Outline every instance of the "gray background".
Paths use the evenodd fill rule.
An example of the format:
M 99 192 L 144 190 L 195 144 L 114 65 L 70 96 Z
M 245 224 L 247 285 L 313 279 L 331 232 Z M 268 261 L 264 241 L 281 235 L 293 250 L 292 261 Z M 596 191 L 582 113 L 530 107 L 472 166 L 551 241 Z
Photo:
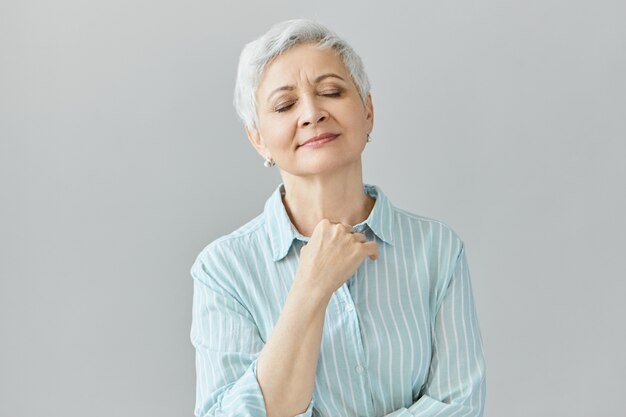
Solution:
M 192 286 L 188 268 L 204 245 L 256 216 L 280 179 L 276 168 L 266 169 L 248 141 L 231 103 L 237 60 L 242 47 L 278 21 L 298 17 L 316 18 L 350 42 L 363 59 L 372 82 L 375 113 L 373 140 L 364 151 L 364 181 L 380 185 L 396 206 L 449 223 L 466 243 L 488 363 L 487 416 L 624 416 L 625 328 L 624 280 L 626 92 L 626 4 L 622 1 L 483 1 L 343 3 L 294 1 L 213 3 L 197 1 L 56 1 L 0 2 L 0 163 L 2 203 L 0 207 L 0 416 L 192 416 L 194 396 L 194 352 L 189 340 Z

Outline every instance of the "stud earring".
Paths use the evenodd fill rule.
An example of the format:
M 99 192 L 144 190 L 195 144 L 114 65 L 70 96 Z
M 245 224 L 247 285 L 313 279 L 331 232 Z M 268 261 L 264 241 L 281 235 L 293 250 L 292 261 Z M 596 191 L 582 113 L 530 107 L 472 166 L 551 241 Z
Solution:
M 367 138 L 366 142 L 369 142 L 367 143 L 371 142 L 370 134 L 367 134 Z
M 275 165 L 275 161 L 270 157 L 266 157 L 266 158 L 264 162 L 264 166 L 269 168 Z

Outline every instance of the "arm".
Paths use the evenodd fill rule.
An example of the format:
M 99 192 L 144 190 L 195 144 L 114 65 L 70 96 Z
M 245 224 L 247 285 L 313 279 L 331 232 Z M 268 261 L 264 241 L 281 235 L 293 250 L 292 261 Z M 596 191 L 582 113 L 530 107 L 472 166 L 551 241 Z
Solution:
M 313 395 L 316 372 L 320 350 L 325 313 L 330 297 L 321 294 L 317 296 L 301 287 L 296 279 L 289 293 L 280 316 L 271 336 L 262 351 L 258 360 L 258 380 L 265 398 L 268 416 L 278 416 L 293 415 L 306 409 Z
M 461 246 L 450 280 L 435 319 L 433 331 L 433 352 L 429 376 L 418 400 L 408 408 L 402 408 L 384 417 L 483 417 L 486 389 L 486 368 L 483 351 L 482 339 L 477 318 L 464 246 Z
M 262 417 L 269 415 L 311 417 L 314 402 L 312 396 L 325 312 L 328 299 L 324 297 L 313 297 L 294 283 L 272 335 L 265 346 L 259 335 L 257 327 L 248 310 L 214 278 L 220 273 L 209 268 L 198 258 L 191 269 L 194 286 L 191 340 L 196 350 L 196 400 L 195 413 L 196 417 L 221 416 L 239 416 Z

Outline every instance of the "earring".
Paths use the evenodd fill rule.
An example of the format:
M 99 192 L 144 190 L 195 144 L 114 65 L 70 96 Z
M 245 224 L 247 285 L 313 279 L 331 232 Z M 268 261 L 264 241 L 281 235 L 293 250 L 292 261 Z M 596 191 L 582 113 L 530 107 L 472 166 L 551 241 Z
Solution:
M 367 143 L 371 142 L 370 134 L 367 134 L 367 138 L 366 142 L 369 142 Z
M 269 168 L 275 165 L 275 161 L 270 157 L 266 157 L 266 158 L 264 162 L 264 166 Z

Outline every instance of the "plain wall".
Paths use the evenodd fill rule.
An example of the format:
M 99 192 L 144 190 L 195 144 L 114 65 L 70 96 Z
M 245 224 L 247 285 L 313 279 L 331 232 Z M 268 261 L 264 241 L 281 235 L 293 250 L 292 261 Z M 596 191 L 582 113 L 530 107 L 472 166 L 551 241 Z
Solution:
M 146 1 L 13 1 L 0 4 L 0 416 L 192 416 L 195 391 L 194 350 L 189 340 L 192 288 L 189 267 L 204 245 L 255 217 L 280 180 L 277 168 L 267 169 L 249 142 L 231 103 L 237 62 L 242 47 L 278 21 L 300 17 L 316 19 L 346 39 L 362 57 L 371 82 L 376 124 L 363 155 L 364 182 L 379 184 L 397 207 L 449 223 L 465 241 L 488 364 L 487 416 L 626 416 L 623 397 L 626 368 L 624 239 L 626 203 L 626 3 L 622 1 L 539 0 L 523 1 L 334 2 L 272 1 L 256 2 Z

